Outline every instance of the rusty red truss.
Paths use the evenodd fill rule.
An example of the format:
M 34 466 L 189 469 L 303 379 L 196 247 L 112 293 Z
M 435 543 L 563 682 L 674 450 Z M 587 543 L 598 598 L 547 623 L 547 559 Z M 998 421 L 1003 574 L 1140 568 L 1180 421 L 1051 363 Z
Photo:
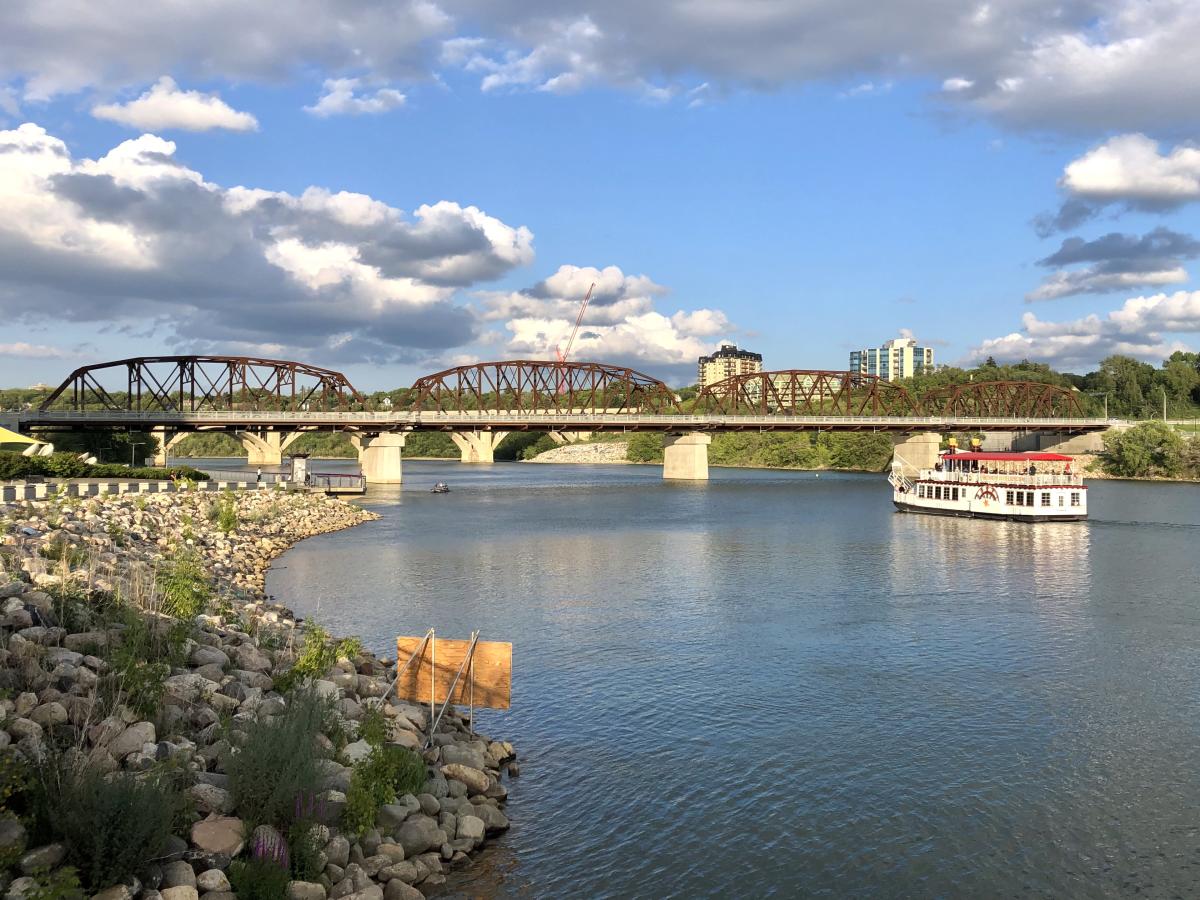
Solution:
M 364 401 L 342 373 L 301 363 L 261 358 L 217 356 L 162 356 L 133 358 L 85 366 L 74 371 L 40 406 L 40 410 L 59 409 L 83 410 L 193 412 L 208 410 L 338 410 Z
M 874 376 L 852 372 L 813 370 L 784 370 L 740 374 L 706 386 L 696 399 L 695 412 L 731 415 L 741 414 L 807 416 L 911 416 L 920 414 L 919 405 L 905 388 Z
M 536 412 L 557 413 L 588 412 L 668 414 L 680 411 L 676 396 L 665 383 L 629 368 L 597 363 L 517 360 L 483 363 L 453 368 L 421 378 L 411 387 L 412 409 L 448 412 Z
M 929 391 L 921 398 L 926 415 L 942 415 L 960 417 L 1053 418 L 1081 418 L 1085 416 L 1076 391 L 1048 383 L 1017 381 L 990 381 L 949 385 Z

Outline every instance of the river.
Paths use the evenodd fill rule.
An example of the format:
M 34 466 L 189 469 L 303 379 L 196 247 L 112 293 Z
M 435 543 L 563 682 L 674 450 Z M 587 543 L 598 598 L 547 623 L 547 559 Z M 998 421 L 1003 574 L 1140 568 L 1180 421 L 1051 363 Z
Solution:
M 481 730 L 514 742 L 523 759 L 507 810 L 515 826 L 449 887 L 478 897 L 993 896 L 1194 896 L 1200 893 L 1200 613 L 1200 487 L 1094 481 L 1087 523 L 1026 525 L 895 514 L 882 476 L 717 469 L 707 484 L 663 484 L 659 468 L 406 462 L 404 489 L 375 488 L 361 501 L 384 518 L 354 529 L 307 540 L 284 555 L 269 573 L 268 590 L 302 614 L 393 656 L 395 634 L 465 636 L 472 630 L 514 644 L 513 709 L 479 713 Z M 428 493 L 439 478 L 451 483 L 450 495 Z

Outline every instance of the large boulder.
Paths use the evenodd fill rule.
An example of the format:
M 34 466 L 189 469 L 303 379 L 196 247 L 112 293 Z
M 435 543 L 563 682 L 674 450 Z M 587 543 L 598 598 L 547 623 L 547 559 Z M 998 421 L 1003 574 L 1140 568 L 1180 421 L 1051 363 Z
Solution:
M 188 793 L 195 802 L 197 810 L 203 814 L 213 813 L 224 814 L 232 813 L 234 806 L 234 801 L 231 793 L 227 790 L 212 784 L 198 783 L 189 788 Z
M 244 846 L 244 828 L 242 820 L 236 817 L 214 816 L 196 823 L 192 828 L 191 837 L 192 844 L 205 853 L 215 855 L 219 854 L 235 858 Z
M 169 862 L 162 866 L 162 888 L 170 888 L 182 886 L 195 887 L 197 883 L 195 872 L 189 863 L 180 860 Z
M 214 665 L 223 668 L 228 665 L 230 661 L 228 655 L 218 648 L 202 645 L 198 645 L 189 656 L 189 663 L 194 667 L 200 667 Z
M 484 840 L 486 829 L 485 821 L 474 815 L 464 815 L 457 817 L 456 836 L 460 839 L 468 839 L 477 844 Z
M 432 848 L 438 848 L 447 841 L 447 837 L 435 820 L 423 815 L 412 815 L 399 828 L 396 833 L 396 842 L 402 846 L 407 860 Z
M 292 881 L 288 887 L 288 900 L 326 900 L 327 895 L 325 887 L 321 884 L 312 882 Z
M 106 748 L 113 757 L 119 761 L 133 753 L 140 751 L 146 743 L 154 744 L 156 740 L 155 726 L 149 722 L 138 722 L 128 727 L 108 743 Z
M 231 890 L 231 885 L 226 875 L 221 869 L 213 868 L 205 871 L 196 876 L 196 885 L 199 891 L 208 892 L 227 892 Z
M 479 770 L 487 768 L 485 753 L 477 747 L 465 743 L 460 744 L 449 744 L 441 748 L 441 759 L 444 764 L 458 764 Z
M 458 781 L 466 785 L 471 794 L 482 794 L 486 792 L 491 784 L 491 780 L 487 773 L 479 769 L 459 764 L 450 764 L 442 766 L 442 772 L 445 777 Z

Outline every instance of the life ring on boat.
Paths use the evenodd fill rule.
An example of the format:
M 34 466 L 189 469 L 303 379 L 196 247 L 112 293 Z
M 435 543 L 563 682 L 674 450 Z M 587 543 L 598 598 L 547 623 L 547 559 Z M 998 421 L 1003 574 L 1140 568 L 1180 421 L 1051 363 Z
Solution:
M 998 494 L 994 487 L 987 485 L 979 487 L 975 495 L 975 499 L 998 501 Z

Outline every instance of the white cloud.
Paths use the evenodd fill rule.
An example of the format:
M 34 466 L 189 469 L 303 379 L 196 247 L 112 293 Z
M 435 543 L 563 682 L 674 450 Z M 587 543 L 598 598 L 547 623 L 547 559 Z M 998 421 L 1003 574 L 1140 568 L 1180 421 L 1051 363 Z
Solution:
M 24 99 L 37 100 L 95 87 L 107 90 L 143 85 L 167 71 L 182 79 L 279 82 L 305 71 L 324 79 L 361 78 L 367 84 L 396 84 L 436 78 L 439 65 L 478 73 L 483 90 L 536 90 L 564 94 L 596 85 L 616 86 L 660 101 L 703 102 L 688 93 L 705 84 L 715 92 L 766 90 L 797 83 L 833 83 L 849 93 L 901 79 L 934 79 L 943 101 L 1019 128 L 1085 131 L 1200 126 L 1200 97 L 1185 74 L 1200 70 L 1200 5 L 1190 0 L 1008 0 L 1000 4 L 949 0 L 807 0 L 803 3 L 690 0 L 666 4 L 632 0 L 393 0 L 279 0 L 270 4 L 215 0 L 185 5 L 124 0 L 10 0 L 0 6 L 0 83 L 18 86 Z M 357 97 L 369 106 L 397 104 L 395 95 Z
M 983 341 L 967 355 L 966 362 L 977 363 L 992 355 L 999 361 L 1013 361 L 1027 358 L 1066 370 L 1091 368 L 1107 355 L 1122 354 L 1157 363 L 1176 350 L 1189 348 L 1180 340 L 1168 336 L 1200 333 L 1200 291 L 1181 291 L 1170 295 L 1160 294 L 1132 298 L 1103 316 L 1092 314 L 1080 319 L 1062 322 L 1044 321 L 1029 311 L 1022 316 L 1022 331 Z
M 258 122 L 253 115 L 233 109 L 216 95 L 180 89 L 170 76 L 162 76 L 151 88 L 136 99 L 123 104 L 106 104 L 94 106 L 91 113 L 94 117 L 145 130 L 178 129 L 190 131 L 205 131 L 215 129 L 238 131 L 252 131 L 258 129 Z
M 73 353 L 54 346 L 21 342 L 14 343 L 0 343 L 0 356 L 34 359 L 59 359 L 71 357 Z
M 1137 206 L 1168 207 L 1200 199 L 1200 149 L 1188 146 L 1178 146 L 1165 155 L 1160 152 L 1159 143 L 1141 134 L 1126 134 L 1111 138 L 1067 165 L 1060 181 L 1061 188 L 1073 196 L 1099 204 L 1124 203 Z
M 1188 272 L 1181 267 L 1146 271 L 1104 272 L 1095 267 L 1072 271 L 1059 271 L 1051 274 L 1035 289 L 1026 295 L 1026 300 L 1031 302 L 1057 299 L 1087 293 L 1101 293 L 1182 283 L 1188 281 Z
M 354 358 L 389 359 L 462 345 L 478 330 L 473 313 L 453 301 L 457 289 L 498 277 L 533 260 L 532 234 L 524 227 L 512 227 L 476 208 L 445 201 L 419 206 L 411 215 L 365 195 L 311 188 L 298 195 L 244 187 L 222 188 L 176 159 L 176 144 L 151 134 L 124 142 L 96 160 L 73 159 L 65 143 L 33 124 L 0 133 L 0 233 L 0 320 L 107 322 L 143 321 L 162 317 L 174 330 L 176 342 L 288 346 L 303 354 L 319 351 Z
M 405 104 L 406 96 L 401 92 L 392 88 L 379 88 L 371 92 L 356 93 L 361 85 L 361 78 L 335 78 L 325 80 L 322 94 L 314 105 L 305 107 L 306 111 L 319 117 L 350 114 L 355 115 L 384 113 L 399 108 Z
M 502 321 L 508 334 L 505 353 L 553 359 L 556 348 L 565 349 L 581 304 L 590 284 L 596 285 L 571 355 L 573 359 L 599 360 L 641 367 L 667 378 L 691 380 L 697 357 L 716 349 L 712 338 L 729 333 L 733 326 L 723 312 L 711 309 L 679 310 L 668 316 L 654 309 L 655 300 L 667 291 L 644 275 L 627 275 L 614 265 L 602 269 L 564 265 L 548 278 L 521 292 L 482 294 L 485 320 Z
M 118 88 L 145 84 L 166 71 L 188 79 L 279 82 L 302 70 L 336 73 L 359 72 L 381 79 L 426 77 L 430 69 L 432 41 L 451 36 L 452 18 L 431 0 L 394 0 L 385 4 L 368 0 L 278 0 L 272 3 L 247 3 L 231 0 L 163 4 L 138 0 L 13 0 L 0 5 L 0 78 L 20 79 L 25 98 L 38 100 L 91 87 Z

